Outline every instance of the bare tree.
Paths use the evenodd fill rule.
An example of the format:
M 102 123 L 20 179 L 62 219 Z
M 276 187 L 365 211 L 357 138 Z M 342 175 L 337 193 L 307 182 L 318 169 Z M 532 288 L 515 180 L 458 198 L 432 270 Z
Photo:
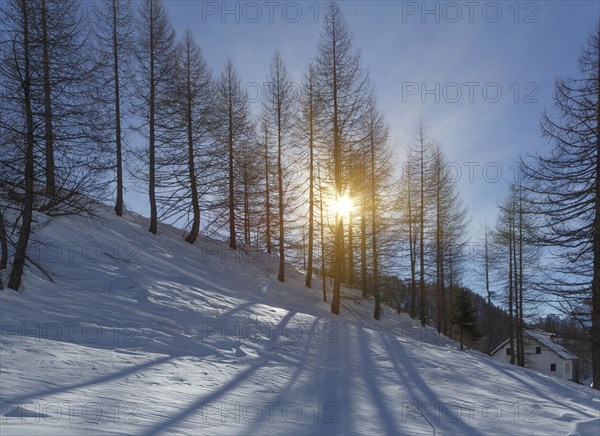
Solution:
M 1 12 L 5 30 L 2 34 L 2 56 L 0 73 L 3 85 L 1 100 L 0 132 L 2 151 L 2 190 L 14 197 L 9 201 L 11 209 L 19 209 L 12 227 L 17 228 L 20 223 L 18 242 L 9 241 L 15 248 L 9 287 L 17 290 L 20 286 L 32 230 L 34 207 L 50 216 L 65 214 L 89 212 L 94 196 L 102 199 L 106 186 L 106 158 L 102 144 L 93 128 L 98 111 L 91 96 L 94 91 L 92 76 L 94 67 L 90 53 L 84 18 L 78 2 L 68 0 L 61 2 L 48 0 L 41 2 L 14 1 L 4 5 Z
M 200 202 L 210 191 L 210 181 L 214 171 L 213 160 L 211 156 L 214 146 L 211 133 L 214 121 L 214 94 L 215 89 L 210 70 L 204 59 L 201 51 L 191 33 L 187 31 L 179 44 L 178 75 L 173 87 L 168 90 L 168 96 L 163 103 L 163 116 L 156 124 L 161 127 L 161 149 L 156 158 L 157 184 L 160 188 L 156 195 L 160 219 L 183 221 L 184 227 L 190 231 L 185 238 L 186 242 L 193 244 L 197 238 L 200 230 Z
M 34 5 L 34 12 L 30 17 L 31 30 L 30 37 L 32 60 L 32 100 L 34 111 L 40 113 L 43 125 L 43 148 L 44 164 L 43 179 L 45 186 L 46 203 L 42 209 L 53 214 L 60 204 L 65 205 L 76 190 L 83 195 L 84 186 L 92 184 L 92 178 L 105 179 L 107 153 L 93 126 L 98 114 L 96 102 L 91 96 L 95 91 L 93 87 L 95 66 L 89 44 L 89 34 L 81 3 L 75 0 L 42 0 Z M 86 176 L 77 176 L 75 168 L 85 171 Z M 104 189 L 104 183 L 95 190 Z M 84 178 L 89 179 L 82 184 Z
M 29 242 L 33 215 L 34 197 L 34 125 L 32 101 L 32 57 L 31 42 L 32 16 L 35 12 L 30 2 L 26 0 L 12 0 L 2 11 L 2 21 L 6 26 L 6 41 L 11 41 L 11 49 L 5 53 L 9 58 L 4 58 L 2 66 L 3 77 L 8 77 L 14 79 L 15 90 L 18 94 L 18 99 L 23 102 L 18 115 L 24 120 L 25 129 L 17 132 L 16 137 L 20 137 L 25 144 L 23 154 L 24 167 L 22 173 L 22 180 L 24 180 L 24 194 L 21 213 L 21 224 L 15 250 L 8 287 L 16 291 L 20 288 L 25 264 L 27 247 Z M 3 123 L 1 131 L 5 131 L 8 126 Z M 2 97 L 3 111 L 6 100 Z M 19 106 L 18 101 L 15 109 L 18 110 Z M 10 63 L 8 59 L 13 59 Z
M 272 253 L 271 226 L 271 195 L 270 188 L 271 190 L 270 176 L 272 171 L 271 166 L 269 139 L 269 133 L 268 118 L 266 112 L 263 107 L 263 113 L 260 126 L 263 139 L 264 165 L 264 176 L 265 198 L 265 242 L 268 255 Z
M 301 112 L 302 120 L 301 125 L 303 131 L 307 137 L 308 151 L 308 194 L 309 198 L 308 221 L 308 254 L 307 269 L 305 284 L 309 289 L 312 285 L 313 266 L 314 236 L 315 212 L 314 214 L 315 202 L 315 176 L 314 172 L 315 168 L 316 129 L 317 95 L 317 89 L 316 76 L 314 66 L 310 63 L 304 82 L 302 92 Z
M 252 142 L 254 128 L 250 116 L 248 97 L 241 87 L 241 81 L 231 61 L 227 61 L 218 84 L 216 108 L 216 115 L 218 126 L 214 132 L 217 143 L 223 147 L 226 157 L 224 164 L 224 169 L 226 186 L 224 194 L 227 212 L 227 222 L 229 229 L 229 246 L 232 250 L 237 248 L 236 233 L 236 200 L 239 189 L 238 178 L 236 174 L 238 163 L 236 159 L 238 151 L 241 151 L 245 144 Z
M 425 124 L 421 121 L 417 129 L 415 142 L 410 146 L 408 166 L 417 179 L 417 186 L 415 211 L 417 211 L 416 229 L 418 230 L 418 253 L 413 253 L 419 260 L 419 267 L 418 271 L 419 279 L 419 319 L 424 327 L 426 324 L 426 319 L 425 270 L 426 238 L 425 227 L 429 224 L 426 219 L 426 208 L 428 201 L 428 197 L 427 186 L 430 179 L 430 171 L 432 152 L 432 144 L 428 136 L 429 135 Z
M 417 237 L 417 226 L 418 218 L 415 214 L 415 203 L 416 187 L 418 181 L 415 175 L 414 154 L 409 151 L 407 160 L 403 165 L 399 195 L 400 215 L 401 224 L 405 234 L 407 235 L 406 244 L 408 251 L 408 256 L 410 275 L 410 300 L 408 304 L 410 316 L 414 319 L 416 318 L 416 310 L 417 292 L 416 285 Z M 402 248 L 402 253 L 406 252 L 406 248 Z
M 487 352 L 490 355 L 493 350 L 494 338 L 492 334 L 492 313 L 491 315 L 493 293 L 490 287 L 490 262 L 491 255 L 490 251 L 489 236 L 490 231 L 486 223 L 483 227 L 484 235 L 483 257 L 484 279 L 487 300 L 487 337 L 488 341 Z
M 520 185 L 511 184 L 508 196 L 501 205 L 494 235 L 495 255 L 495 267 L 499 277 L 499 281 L 505 284 L 507 292 L 507 300 L 510 324 L 509 329 L 512 350 L 511 362 L 521 366 L 525 366 L 525 345 L 524 338 L 526 306 L 534 304 L 537 300 L 532 284 L 539 280 L 538 276 L 540 252 L 539 247 L 535 244 L 537 223 L 533 219 L 533 206 Z M 528 287 L 528 293 L 524 292 L 524 287 Z
M 545 113 L 542 119 L 542 130 L 547 139 L 553 143 L 554 149 L 545 156 L 537 156 L 533 164 L 523 162 L 523 170 L 528 180 L 528 186 L 544 219 L 544 232 L 539 242 L 554 247 L 552 263 L 547 267 L 551 274 L 546 280 L 546 292 L 551 291 L 584 325 L 591 321 L 590 331 L 592 355 L 594 388 L 600 390 L 600 149 L 600 25 L 597 24 L 580 56 L 578 77 L 556 81 L 554 101 L 557 113 L 555 118 Z
M 123 212 L 123 138 L 124 134 L 122 126 L 123 116 L 123 97 L 132 78 L 129 72 L 132 66 L 131 59 L 132 52 L 131 48 L 134 42 L 134 24 L 135 18 L 133 5 L 130 0 L 104 0 L 94 15 L 94 26 L 96 42 L 95 46 L 98 64 L 96 71 L 100 103 L 106 106 L 110 141 L 114 142 L 115 148 L 116 197 L 115 204 L 115 213 L 120 217 Z
M 381 201 L 378 194 L 379 189 L 381 188 L 385 177 L 389 175 L 389 169 L 386 170 L 385 165 L 389 157 L 386 153 L 386 148 L 389 128 L 382 116 L 377 109 L 374 97 L 370 97 L 366 115 L 366 125 L 368 141 L 370 174 L 370 197 L 371 201 L 370 208 L 372 248 L 371 254 L 372 258 L 373 292 L 375 299 L 374 319 L 380 320 L 381 310 L 381 299 L 379 281 L 380 282 L 378 244 L 380 241 L 379 236 L 379 220 L 382 216 Z
M 285 282 L 285 214 L 286 198 L 284 198 L 284 153 L 289 147 L 289 139 L 293 127 L 292 120 L 295 98 L 291 80 L 281 56 L 278 52 L 274 57 L 270 67 L 269 75 L 267 81 L 266 97 L 264 101 L 264 108 L 270 120 L 277 146 L 277 183 L 279 242 L 279 264 L 278 281 Z
M 177 47 L 175 41 L 175 34 L 169 22 L 163 3 L 159 0 L 146 0 L 141 8 L 141 14 L 138 24 L 138 45 L 137 56 L 140 70 L 138 88 L 138 94 L 139 100 L 137 108 L 144 118 L 144 126 L 147 130 L 149 140 L 147 153 L 148 175 L 148 188 L 150 207 L 150 224 L 149 231 L 157 235 L 158 213 L 156 195 L 156 188 L 158 183 L 156 175 L 156 164 L 157 146 L 162 145 L 160 138 L 161 123 L 168 123 L 164 118 L 168 116 L 169 105 L 164 103 L 169 101 L 173 86 L 176 82 L 177 66 Z
M 320 116 L 323 131 L 330 132 L 326 142 L 332 147 L 333 183 L 337 201 L 344 196 L 344 180 L 343 168 L 344 156 L 344 145 L 352 140 L 352 135 L 357 133 L 358 124 L 370 91 L 368 78 L 360 69 L 360 53 L 353 52 L 350 32 L 337 5 L 333 3 L 328 7 L 320 37 L 316 68 L 319 84 L 319 97 L 322 109 Z M 335 226 L 334 267 L 334 282 L 331 309 L 332 313 L 339 314 L 340 298 L 340 286 L 343 279 L 345 263 L 343 217 L 338 213 Z

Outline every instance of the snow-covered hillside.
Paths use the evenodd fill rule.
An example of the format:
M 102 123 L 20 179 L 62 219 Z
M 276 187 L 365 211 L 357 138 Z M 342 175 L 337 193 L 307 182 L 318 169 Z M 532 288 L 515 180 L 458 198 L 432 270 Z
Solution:
M 386 307 L 382 322 L 372 320 L 372 302 L 361 300 L 357 291 L 343 290 L 342 315 L 329 314 L 329 304 L 322 302 L 319 279 L 314 290 L 304 287 L 302 273 L 289 268 L 287 284 L 277 283 L 275 258 L 251 251 L 229 252 L 223 243 L 206 239 L 192 246 L 182 240 L 180 231 L 163 225 L 156 237 L 147 232 L 147 220 L 132 213 L 118 219 L 105 207 L 95 219 L 68 217 L 55 219 L 40 231 L 34 257 L 54 277 L 52 284 L 39 269 L 27 269 L 22 292 L 3 291 L 0 296 L 1 337 L 0 348 L 0 434 L 178 434 L 201 435 L 232 434 L 304 434 L 509 435 L 600 434 L 600 395 L 589 388 L 500 363 L 478 353 L 457 351 L 457 345 Z

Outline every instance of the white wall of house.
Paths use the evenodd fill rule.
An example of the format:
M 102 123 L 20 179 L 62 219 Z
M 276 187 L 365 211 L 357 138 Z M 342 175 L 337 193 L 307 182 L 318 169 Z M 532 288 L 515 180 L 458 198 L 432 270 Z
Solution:
M 565 359 L 561 357 L 555 352 L 537 342 L 530 338 L 525 338 L 525 367 L 537 370 L 542 373 L 558 377 L 569 380 L 573 379 L 573 361 L 570 359 Z M 507 354 L 507 350 L 510 348 L 508 342 L 504 347 L 496 352 L 492 357 L 510 364 L 510 354 Z M 539 347 L 539 355 L 537 352 L 537 347 Z

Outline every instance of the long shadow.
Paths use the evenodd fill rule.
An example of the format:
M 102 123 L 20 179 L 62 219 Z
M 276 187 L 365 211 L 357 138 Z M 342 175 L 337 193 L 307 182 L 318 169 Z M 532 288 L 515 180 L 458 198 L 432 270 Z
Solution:
M 396 340 L 392 340 L 388 335 L 381 334 L 388 354 L 395 368 L 402 379 L 403 384 L 409 392 L 411 396 L 410 400 L 417 405 L 424 403 L 427 407 L 432 408 L 443 406 L 439 399 L 438 395 L 431 390 L 423 379 L 413 364 L 411 359 L 405 351 L 403 344 Z M 426 412 L 422 410 L 420 411 L 432 427 L 434 435 L 442 426 L 450 434 L 480 435 L 481 432 L 465 423 L 461 417 L 451 422 L 446 423 L 437 419 L 433 419 L 426 418 Z
M 273 403 L 278 404 L 289 397 L 285 394 L 289 392 L 296 382 L 305 368 L 311 342 L 311 338 L 308 338 L 305 343 L 301 353 L 300 351 L 301 358 L 295 366 L 294 370 L 289 379 L 284 387 L 281 387 L 276 397 L 270 402 Z M 241 434 L 259 434 L 259 429 L 257 424 L 251 424 L 241 431 Z M 318 323 L 318 319 L 316 319 L 313 324 L 313 328 Z M 257 423 L 259 424 L 265 424 L 264 423 Z
M 217 318 L 226 318 L 230 317 L 235 313 L 241 312 L 247 309 L 256 304 L 258 304 L 254 301 L 250 301 L 252 302 L 247 302 L 239 305 L 228 310 L 221 314 L 219 314 Z
M 345 435 L 352 434 L 354 413 L 352 405 L 352 393 L 351 388 L 354 376 L 348 351 L 352 345 L 350 341 L 350 333 L 346 330 L 339 330 L 339 341 L 320 343 L 314 348 L 319 353 L 324 350 L 325 354 L 314 355 L 318 363 L 310 374 L 310 383 L 303 384 L 297 392 L 299 397 L 309 398 L 320 408 L 317 422 L 311 422 L 311 426 L 306 426 L 305 433 L 310 434 Z
M 362 372 L 363 376 L 371 397 L 370 403 L 376 406 L 381 418 L 381 423 L 384 427 L 386 434 L 397 434 L 398 430 L 394 421 L 393 415 L 389 409 L 382 391 L 379 386 L 379 382 L 375 373 L 376 366 L 371 357 L 371 348 L 365 338 L 367 331 L 364 329 L 357 334 L 359 342 L 361 360 L 363 365 Z
M 352 385 L 357 375 L 352 369 L 351 359 L 353 355 L 350 351 L 352 345 L 350 331 L 342 328 L 339 332 L 339 341 L 322 344 L 314 348 L 319 352 L 325 350 L 326 354 L 316 355 L 317 363 L 315 370 L 310 373 L 312 383 L 308 383 L 302 386 L 299 395 L 303 395 L 319 401 L 320 410 L 318 432 L 311 434 L 346 435 L 355 433 L 353 422 L 355 414 L 353 407 L 353 398 Z
M 507 369 L 504 365 L 499 362 L 497 362 L 490 358 L 487 362 L 495 369 L 510 377 L 522 385 L 529 391 L 553 404 L 557 404 L 576 413 L 583 414 L 591 418 L 596 418 L 597 416 L 589 414 L 567 403 L 560 401 L 558 395 L 550 397 L 548 393 L 544 393 L 533 384 L 525 380 L 524 378 L 517 375 L 512 371 Z M 564 385 L 559 388 L 564 388 Z
M 142 434 L 149 435 L 156 435 L 167 431 L 167 429 L 194 414 L 197 410 L 202 409 L 205 405 L 210 404 L 236 386 L 242 383 L 251 376 L 253 372 L 260 368 L 261 364 L 255 364 L 240 373 L 231 381 L 219 389 L 214 391 L 208 395 L 202 397 L 190 404 L 174 416 L 172 416 Z
M 224 395 L 240 384 L 247 380 L 252 374 L 263 366 L 266 360 L 262 357 L 252 362 L 250 367 L 237 374 L 232 380 L 220 388 L 206 395 L 202 396 L 190 404 L 175 415 L 169 417 L 143 434 L 155 435 L 165 431 L 174 425 L 192 415 L 200 409 L 203 409 L 205 405 L 212 403 L 220 397 Z M 289 312 L 280 320 L 276 331 L 283 331 L 287 323 L 295 313 Z
M 58 394 L 89 386 L 105 383 L 130 375 L 153 366 L 162 364 L 172 359 L 172 356 L 166 356 L 138 365 L 131 366 L 123 370 L 87 381 L 66 386 L 62 386 L 16 397 L 2 401 L 8 403 L 19 403 L 26 402 L 29 400 L 39 398 L 50 395 Z

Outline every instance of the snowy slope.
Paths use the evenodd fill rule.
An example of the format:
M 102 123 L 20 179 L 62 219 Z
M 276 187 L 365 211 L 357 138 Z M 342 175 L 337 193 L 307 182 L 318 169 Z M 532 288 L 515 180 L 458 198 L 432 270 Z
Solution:
M 27 270 L 22 293 L 7 291 L 0 294 L 0 434 L 197 434 L 388 434 L 425 435 L 524 434 L 528 435 L 599 434 L 600 427 L 598 391 L 503 364 L 477 353 L 456 351 L 456 344 L 387 308 L 380 323 L 372 320 L 372 302 L 361 300 L 356 290 L 343 290 L 342 316 L 331 316 L 328 303 L 322 303 L 319 279 L 314 290 L 305 289 L 301 272 L 288 269 L 288 283 L 277 283 L 277 259 L 251 251 L 232 253 L 220 242 L 205 239 L 192 246 L 182 241 L 180 230 L 159 226 L 160 236 L 147 233 L 147 220 L 132 213 L 118 219 L 105 207 L 95 219 L 69 217 L 56 219 L 41 230 L 35 257 L 55 279 L 51 284 L 38 269 Z

